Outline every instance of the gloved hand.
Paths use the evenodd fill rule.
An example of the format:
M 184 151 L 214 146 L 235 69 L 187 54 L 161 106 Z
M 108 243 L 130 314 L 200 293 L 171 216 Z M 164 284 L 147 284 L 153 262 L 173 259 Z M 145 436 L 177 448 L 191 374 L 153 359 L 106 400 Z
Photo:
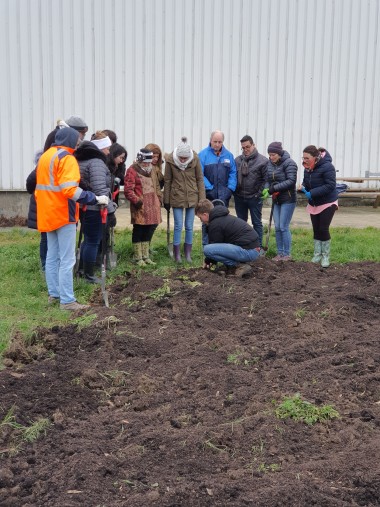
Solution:
M 302 190 L 302 191 L 305 195 L 308 200 L 311 200 L 312 199 L 311 194 L 311 192 L 306 190 L 305 186 L 304 188 L 303 186 L 301 190 Z
M 266 189 L 263 189 L 261 196 L 261 200 L 262 198 L 263 200 L 268 198 L 270 194 L 269 195 L 269 191 L 268 188 L 264 188 Z
M 169 212 L 171 207 L 169 203 L 164 203 L 163 205 L 165 209 L 165 210 Z
M 109 202 L 109 197 L 105 195 L 100 195 L 102 196 L 96 196 L 96 198 L 97 204 L 107 206 Z
M 114 182 L 115 185 L 119 186 L 121 182 L 121 179 L 117 177 L 115 177 Z
M 280 192 L 274 192 L 272 195 L 272 199 L 274 200 L 279 196 Z
M 143 202 L 140 198 L 134 205 L 136 209 L 141 209 L 143 205 Z

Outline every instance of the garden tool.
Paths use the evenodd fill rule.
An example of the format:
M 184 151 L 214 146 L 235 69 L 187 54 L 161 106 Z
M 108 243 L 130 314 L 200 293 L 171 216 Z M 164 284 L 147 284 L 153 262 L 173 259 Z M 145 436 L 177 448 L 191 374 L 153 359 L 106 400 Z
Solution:
M 81 245 L 83 234 L 83 228 L 84 214 L 86 210 L 86 205 L 85 205 L 81 208 L 80 215 L 80 229 L 77 248 L 76 255 L 76 262 L 74 268 L 74 275 L 78 277 L 79 275 L 80 260 L 81 252 Z
M 107 230 L 107 206 L 101 206 L 100 210 L 102 226 L 102 255 L 101 278 L 101 290 L 105 306 L 108 308 L 109 307 L 108 294 L 106 287 L 106 250 L 107 246 L 106 242 Z
M 170 210 L 167 210 L 167 232 L 166 230 L 167 236 L 167 246 L 168 252 L 171 258 L 173 258 L 173 243 L 170 242 Z
M 117 256 L 114 250 L 114 227 L 110 227 L 109 230 L 109 244 L 107 250 L 107 266 L 109 266 L 111 270 L 112 269 L 116 268 L 117 262 Z
M 268 228 L 266 236 L 265 246 L 262 247 L 266 255 L 269 247 L 269 243 L 271 228 L 272 223 L 274 208 L 274 201 L 272 198 L 272 203 L 271 208 L 269 221 Z

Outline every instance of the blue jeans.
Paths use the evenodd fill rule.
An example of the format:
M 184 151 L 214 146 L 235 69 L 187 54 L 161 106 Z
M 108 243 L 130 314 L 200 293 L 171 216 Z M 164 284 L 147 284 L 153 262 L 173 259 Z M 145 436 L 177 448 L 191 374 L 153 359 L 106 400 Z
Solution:
M 76 301 L 73 289 L 73 268 L 75 264 L 75 251 L 76 229 L 76 224 L 68 224 L 54 231 L 47 233 L 47 240 L 48 246 L 45 269 L 45 273 L 48 290 L 48 295 L 58 298 L 59 296 L 61 304 L 66 304 Z
M 84 213 L 83 222 L 83 234 L 84 238 L 81 249 L 81 257 L 84 263 L 95 263 L 98 250 L 100 244 L 102 239 L 102 225 L 100 211 L 96 210 L 88 210 Z
M 296 203 L 286 203 L 282 204 L 274 204 L 273 216 L 275 227 L 275 234 L 277 247 L 277 251 L 278 255 L 285 256 L 289 256 L 291 251 L 291 247 L 292 237 L 289 227 L 296 205 Z
M 212 244 L 204 245 L 204 256 L 216 262 L 220 262 L 228 266 L 235 266 L 240 263 L 245 263 L 255 261 L 260 255 L 259 251 L 255 249 L 246 250 L 239 246 L 231 244 L 225 243 L 216 243 Z
M 247 222 L 248 220 L 248 210 L 250 213 L 251 220 L 253 226 L 259 237 L 260 245 L 262 247 L 263 228 L 262 223 L 262 211 L 263 203 L 262 199 L 253 197 L 251 198 L 245 198 L 235 195 L 234 198 L 237 217 Z
M 189 244 L 193 244 L 193 228 L 195 213 L 195 207 L 191 208 L 173 208 L 174 226 L 173 245 L 180 245 L 181 241 L 181 237 L 183 225 L 183 213 L 185 210 L 185 243 Z

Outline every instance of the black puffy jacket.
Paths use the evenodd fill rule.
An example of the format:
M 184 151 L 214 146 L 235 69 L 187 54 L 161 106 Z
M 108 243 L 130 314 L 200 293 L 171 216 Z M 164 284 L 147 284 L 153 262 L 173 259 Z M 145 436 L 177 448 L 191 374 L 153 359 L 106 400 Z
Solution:
M 112 184 L 110 171 L 106 164 L 106 155 L 100 150 L 90 141 L 84 141 L 74 153 L 75 156 L 79 164 L 81 177 L 80 186 L 83 190 L 91 190 L 96 196 L 107 195 L 111 200 L 111 188 Z M 110 201 L 107 207 L 108 213 L 115 213 L 116 205 L 114 202 Z M 98 205 L 87 205 L 87 210 L 99 210 Z
M 35 198 L 34 193 L 36 186 L 36 168 L 28 175 L 26 182 L 26 188 L 29 194 L 31 194 L 30 199 L 28 213 L 27 224 L 28 228 L 37 229 L 37 207 Z
M 336 188 L 336 170 L 332 163 L 332 157 L 326 150 L 325 156 L 318 161 L 314 169 L 310 171 L 305 169 L 304 174 L 304 178 L 302 184 L 311 194 L 311 200 L 309 203 L 316 206 L 335 202 L 338 198 L 338 194 Z
M 265 187 L 269 189 L 270 195 L 276 192 L 280 192 L 275 201 L 277 204 L 294 203 L 296 202 L 296 184 L 298 167 L 294 160 L 291 159 L 288 152 L 284 151 L 283 155 L 276 165 L 270 160 L 268 161 L 267 170 L 267 181 Z
M 236 245 L 246 249 L 253 249 L 260 246 L 259 238 L 257 232 L 245 221 L 229 214 L 229 210 L 224 206 L 218 205 L 212 209 L 209 215 L 209 222 L 207 226 L 208 238 L 210 244 L 219 243 L 226 243 Z

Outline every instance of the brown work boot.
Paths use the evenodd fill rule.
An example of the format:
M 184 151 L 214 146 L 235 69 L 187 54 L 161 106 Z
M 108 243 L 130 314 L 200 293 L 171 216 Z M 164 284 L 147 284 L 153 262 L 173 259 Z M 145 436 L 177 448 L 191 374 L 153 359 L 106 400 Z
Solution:
M 73 302 L 65 304 L 60 303 L 60 308 L 61 310 L 78 311 L 85 310 L 91 307 L 88 305 L 81 304 L 76 301 Z
M 234 275 L 235 277 L 242 278 L 246 276 L 252 271 L 252 267 L 248 264 L 244 264 L 241 264 L 237 267 L 236 268 Z
M 60 298 L 58 297 L 50 296 L 49 294 L 48 299 L 48 305 L 54 305 L 59 303 Z

